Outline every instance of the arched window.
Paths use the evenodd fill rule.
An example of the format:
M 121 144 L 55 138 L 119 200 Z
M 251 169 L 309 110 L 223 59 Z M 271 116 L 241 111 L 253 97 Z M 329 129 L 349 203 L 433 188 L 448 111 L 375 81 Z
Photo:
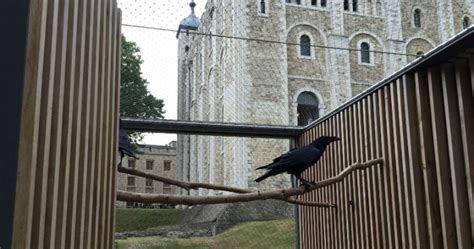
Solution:
M 297 110 L 298 122 L 298 126 L 304 126 L 318 119 L 319 117 L 319 104 L 318 100 L 314 94 L 310 92 L 306 91 L 300 94 L 297 99 Z
M 414 26 L 418 28 L 422 27 L 421 26 L 421 10 L 419 9 L 415 9 L 413 17 L 414 18 L 413 22 L 414 20 Z
M 358 1 L 357 0 L 353 0 L 352 4 L 353 6 L 352 5 L 353 9 L 353 12 L 358 12 Z
M 360 54 L 361 62 L 364 63 L 371 63 L 370 60 L 370 45 L 366 42 L 362 42 L 360 45 Z
M 302 35 L 300 38 L 300 55 L 303 56 L 311 56 L 311 43 L 310 39 L 308 35 Z
M 260 11 L 262 14 L 266 14 L 266 9 L 265 0 L 261 0 L 260 3 Z
M 344 0 L 344 4 L 342 5 L 344 5 L 344 9 L 345 11 L 349 11 L 349 0 Z
M 462 25 L 464 30 L 465 29 L 467 28 L 471 25 L 471 21 L 469 17 L 465 16 L 463 19 Z

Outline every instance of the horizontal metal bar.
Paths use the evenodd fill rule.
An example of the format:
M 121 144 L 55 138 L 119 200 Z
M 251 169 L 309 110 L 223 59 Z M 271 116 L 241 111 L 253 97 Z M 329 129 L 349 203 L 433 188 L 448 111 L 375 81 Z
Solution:
M 122 124 L 124 128 L 129 131 L 165 133 L 185 134 L 196 135 L 226 136 L 241 137 L 254 137 L 271 138 L 292 139 L 298 137 L 303 131 L 303 127 L 289 126 L 263 125 L 232 123 L 220 123 L 196 121 L 170 120 L 163 119 L 157 120 L 136 119 L 130 118 L 122 118 Z

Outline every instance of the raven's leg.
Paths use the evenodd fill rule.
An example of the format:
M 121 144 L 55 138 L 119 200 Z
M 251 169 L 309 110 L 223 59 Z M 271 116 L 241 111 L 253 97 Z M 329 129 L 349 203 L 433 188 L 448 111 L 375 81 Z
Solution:
M 300 174 L 294 174 L 296 178 L 300 180 L 302 183 L 302 185 L 310 186 L 314 185 L 314 182 L 310 182 L 302 178 Z

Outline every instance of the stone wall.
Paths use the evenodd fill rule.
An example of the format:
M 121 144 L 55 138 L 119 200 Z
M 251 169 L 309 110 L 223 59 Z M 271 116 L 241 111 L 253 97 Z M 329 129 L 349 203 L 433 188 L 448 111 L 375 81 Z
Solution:
M 302 1 L 300 5 L 282 0 L 266 0 L 267 13 L 260 13 L 259 1 L 224 1 L 207 1 L 205 11 L 201 18 L 200 33 L 259 39 L 261 41 L 214 37 L 203 35 L 180 36 L 179 44 L 189 44 L 190 50 L 184 53 L 183 46 L 179 46 L 180 69 L 178 78 L 180 86 L 178 96 L 189 101 L 179 100 L 181 117 L 193 120 L 246 123 L 292 125 L 296 124 L 297 96 L 304 91 L 312 92 L 319 99 L 320 115 L 328 112 L 416 58 L 405 54 L 425 53 L 460 30 L 463 16 L 472 17 L 473 9 L 469 0 L 422 0 L 415 3 L 409 0 L 393 1 L 358 1 L 357 12 L 350 6 L 349 10 L 343 10 L 343 1 L 327 1 L 327 6 L 311 6 L 311 1 Z M 258 185 L 253 180 L 260 172 L 253 171 L 257 167 L 271 162 L 272 158 L 289 149 L 289 142 L 280 140 L 194 136 L 180 136 L 179 158 L 180 179 L 209 182 L 244 187 L 267 189 L 289 186 L 288 176 L 275 177 Z M 298 43 L 302 33 L 311 37 L 311 57 L 301 56 Z M 370 46 L 370 63 L 361 63 L 360 42 L 367 42 Z M 421 10 L 421 29 L 413 25 L 413 12 L 417 7 Z M 200 190 L 190 194 L 221 194 L 217 192 Z M 280 43 L 264 42 L 276 40 Z
M 131 167 L 130 163 L 134 160 L 134 169 L 149 173 L 174 179 L 177 177 L 176 142 L 172 142 L 171 144 L 166 146 L 154 145 L 138 145 L 137 147 L 136 154 L 139 159 L 137 160 L 125 157 L 122 163 L 122 167 Z M 149 193 L 172 194 L 177 193 L 178 188 L 171 185 L 166 186 L 162 183 L 157 181 L 152 181 L 151 186 L 146 186 L 146 178 L 134 176 L 122 173 L 117 173 L 117 189 L 120 190 L 141 193 Z M 130 177 L 134 178 L 134 185 L 128 185 L 128 178 Z M 164 165 L 166 161 L 170 162 L 170 166 L 169 170 L 165 170 Z M 147 160 L 153 163 L 152 169 L 147 169 Z M 117 204 L 121 207 L 126 206 L 126 203 L 118 201 Z

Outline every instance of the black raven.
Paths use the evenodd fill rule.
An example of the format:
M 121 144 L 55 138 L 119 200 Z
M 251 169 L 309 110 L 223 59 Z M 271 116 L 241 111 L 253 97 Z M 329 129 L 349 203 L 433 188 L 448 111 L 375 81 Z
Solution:
M 320 158 L 323 154 L 327 146 L 332 142 L 340 140 L 341 139 L 337 137 L 325 136 L 321 136 L 310 144 L 300 148 L 294 149 L 274 159 L 273 162 L 268 165 L 257 168 L 258 169 L 266 169 L 267 171 L 265 174 L 255 180 L 256 182 L 260 182 L 268 177 L 286 172 L 293 175 L 304 183 L 309 184 L 309 182 L 301 178 L 301 173 L 309 167 L 316 163 Z
M 138 159 L 134 153 L 131 146 L 130 139 L 127 134 L 125 130 L 122 125 L 122 121 L 120 118 L 119 125 L 119 151 L 121 156 L 120 159 L 119 166 L 121 166 L 122 162 L 124 156 L 132 157 L 133 158 Z

